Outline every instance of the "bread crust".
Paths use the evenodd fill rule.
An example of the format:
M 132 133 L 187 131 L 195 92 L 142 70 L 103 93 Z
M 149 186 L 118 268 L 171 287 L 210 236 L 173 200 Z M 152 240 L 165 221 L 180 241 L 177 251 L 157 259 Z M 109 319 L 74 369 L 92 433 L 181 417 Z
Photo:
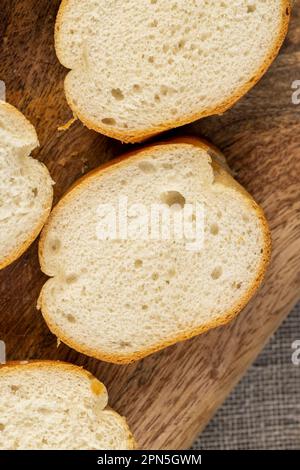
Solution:
M 23 255 L 39 235 L 51 211 L 52 202 L 53 198 L 53 190 L 51 198 L 49 196 L 49 206 L 43 213 L 39 223 L 35 228 L 30 234 L 25 242 L 19 247 L 2 260 L 0 260 L 0 270 L 1 270 L 7 267 Z
M 53 197 L 53 188 L 49 192 L 49 197 L 47 201 L 47 206 L 44 211 L 39 221 L 29 234 L 27 240 L 10 253 L 5 257 L 0 260 L 0 270 L 5 268 L 19 258 L 29 247 L 37 237 L 41 231 L 50 213 L 52 205 Z M 33 147 L 38 147 L 39 143 L 35 128 L 20 111 L 13 106 L 8 103 L 1 101 L 0 106 L 6 110 L 7 114 L 9 114 L 17 120 L 22 122 L 25 128 L 26 126 L 29 134 L 30 131 L 32 134 Z M 44 164 L 40 162 L 43 167 L 44 171 L 48 173 L 48 170 Z
M 80 111 L 72 99 L 71 95 L 68 91 L 65 79 L 65 93 L 68 104 L 73 112 L 74 117 L 79 119 L 87 128 L 121 141 L 125 143 L 133 143 L 142 142 L 162 132 L 188 124 L 205 117 L 222 114 L 229 109 L 250 90 L 254 87 L 267 71 L 274 60 L 277 56 L 288 31 L 288 29 L 292 7 L 291 0 L 281 0 L 282 18 L 281 24 L 276 38 L 272 44 L 270 44 L 270 49 L 264 61 L 253 76 L 233 94 L 218 105 L 201 111 L 183 116 L 177 120 L 170 120 L 160 124 L 151 128 L 133 131 L 131 133 L 121 130 L 116 129 L 93 122 L 82 113 Z M 56 21 L 55 32 L 55 46 L 58 58 L 60 56 L 59 31 L 62 26 L 64 12 L 71 0 L 62 0 Z
M 204 325 L 182 332 L 175 336 L 137 353 L 128 355 L 108 354 L 106 352 L 87 347 L 72 340 L 53 322 L 47 310 L 43 296 L 43 288 L 41 292 L 38 304 L 42 312 L 42 314 L 51 332 L 55 335 L 64 343 L 70 347 L 82 353 L 110 363 L 125 364 L 131 363 L 167 347 L 199 335 L 209 330 L 226 324 L 236 317 L 247 304 L 253 296 L 261 284 L 270 261 L 272 244 L 270 230 L 262 208 L 258 205 L 245 189 L 225 171 L 223 166 L 216 160 L 215 156 L 224 159 L 223 154 L 212 145 L 203 140 L 192 137 L 182 137 L 159 143 L 131 152 L 100 167 L 92 171 L 78 180 L 67 192 L 53 210 L 42 232 L 39 244 L 39 257 L 42 271 L 47 274 L 47 268 L 44 256 L 44 244 L 48 234 L 49 226 L 53 217 L 55 216 L 60 207 L 66 205 L 72 196 L 74 190 L 80 186 L 88 184 L 90 179 L 99 176 L 103 172 L 112 171 L 115 165 L 126 165 L 129 157 L 139 158 L 144 156 L 145 151 L 157 146 L 177 144 L 187 144 L 199 147 L 210 153 L 216 168 L 223 170 L 222 184 L 233 187 L 243 195 L 251 208 L 254 209 L 261 224 L 263 235 L 263 255 L 253 283 L 235 305 L 220 318 Z
M 46 360 L 31 360 L 29 361 L 11 361 L 5 364 L 0 365 L 0 380 L 3 375 L 9 371 L 14 370 L 18 375 L 18 370 L 26 368 L 30 369 L 53 368 L 55 367 L 65 371 L 74 373 L 79 376 L 83 376 L 92 382 L 94 380 L 98 380 L 90 372 L 86 370 L 82 367 L 69 363 L 60 361 Z M 124 434 L 127 434 L 127 450 L 133 450 L 137 448 L 136 442 L 128 426 L 126 419 L 117 413 L 109 407 L 105 407 L 104 410 L 109 410 L 118 420 L 120 424 L 124 430 Z M 101 394 L 105 396 L 104 398 L 107 399 L 107 391 L 104 383 L 98 382 L 103 388 Z M 91 393 L 93 393 L 93 387 L 91 387 Z

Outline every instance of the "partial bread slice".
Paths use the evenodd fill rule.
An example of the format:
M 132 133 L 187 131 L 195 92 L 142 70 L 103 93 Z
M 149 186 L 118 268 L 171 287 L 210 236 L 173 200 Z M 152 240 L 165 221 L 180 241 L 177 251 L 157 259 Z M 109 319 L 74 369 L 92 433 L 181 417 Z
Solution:
M 46 167 L 38 161 L 28 156 L 39 144 L 35 129 L 25 117 L 14 107 L 0 100 L 0 269 L 5 267 L 23 254 L 23 253 L 37 236 L 42 228 L 50 212 L 53 198 L 52 180 Z
M 274 0 L 270 1 L 250 0 L 211 1 L 203 0 L 126 0 L 63 0 L 57 18 L 55 40 L 58 58 L 65 67 L 71 70 L 65 80 L 66 97 L 73 112 L 87 127 L 125 142 L 141 141 L 159 132 L 185 124 L 206 116 L 223 113 L 251 88 L 264 74 L 276 56 L 287 32 L 291 8 L 289 0 Z
M 124 418 L 107 407 L 108 396 L 105 386 L 88 372 L 79 367 L 65 363 L 50 361 L 38 361 L 26 363 L 13 363 L 0 367 L 0 449 L 7 450 L 125 450 L 135 448 L 135 443 Z
M 53 211 L 41 235 L 39 250 L 42 270 L 50 277 L 40 293 L 39 306 L 50 329 L 58 338 L 78 351 L 109 362 L 126 363 L 136 360 L 174 343 L 191 337 L 229 321 L 245 306 L 260 284 L 270 257 L 270 234 L 263 212 L 250 196 L 227 172 L 222 155 L 207 143 L 194 139 L 185 139 L 148 147 L 94 171 L 84 177 L 66 194 Z M 198 202 L 205 207 L 205 228 L 204 247 L 199 251 L 188 251 L 186 237 L 180 239 L 171 233 L 171 238 L 164 240 L 146 240 L 138 236 L 123 240 L 104 240 L 99 237 L 99 205 L 108 203 L 117 208 L 120 196 L 128 198 L 128 208 L 137 203 L 146 205 L 147 209 L 163 201 L 172 213 L 171 201 L 194 205 Z

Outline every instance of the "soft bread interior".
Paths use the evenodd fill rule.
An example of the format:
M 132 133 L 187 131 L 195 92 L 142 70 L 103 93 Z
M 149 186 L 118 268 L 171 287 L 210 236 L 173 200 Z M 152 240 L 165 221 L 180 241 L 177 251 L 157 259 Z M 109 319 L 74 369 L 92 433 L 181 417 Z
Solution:
M 42 271 L 53 277 L 46 283 L 41 294 L 40 305 L 47 322 L 54 333 L 76 349 L 107 360 L 132 359 L 174 341 L 180 337 L 189 336 L 210 324 L 218 324 L 254 289 L 262 267 L 267 248 L 265 222 L 259 208 L 249 196 L 219 164 L 213 163 L 207 149 L 188 144 L 170 144 L 146 149 L 138 155 L 88 177 L 64 198 L 54 211 L 44 231 L 40 247 Z M 178 239 L 174 236 L 167 240 L 101 240 L 96 236 L 99 222 L 99 204 L 109 203 L 117 207 L 120 195 L 128 197 L 128 207 L 141 202 L 149 209 L 152 204 L 163 203 L 167 206 L 178 202 L 182 211 L 186 204 L 200 203 L 204 208 L 204 243 L 201 251 L 189 251 L 186 246 L 187 238 Z
M 0 368 L 0 449 L 13 450 L 27 449 L 44 450 L 48 449 L 89 450 L 109 450 L 116 449 L 121 450 L 131 448 L 133 441 L 124 419 L 111 410 L 107 409 L 107 393 L 103 384 L 77 367 L 59 363 L 51 364 L 40 362 L 24 365 Z
M 26 243 L 34 238 L 50 210 L 52 201 L 52 181 L 45 166 L 36 160 L 28 157 L 29 153 L 38 146 L 38 138 L 33 127 L 20 112 L 6 103 L 0 101 L 0 223 L 0 268 L 9 259 L 19 252 Z
M 88 125 L 129 141 L 139 140 L 138 131 L 149 135 L 168 123 L 169 127 L 193 120 L 202 115 L 213 114 L 222 103 L 232 100 L 236 93 L 243 94 L 242 89 L 250 87 L 280 42 L 280 33 L 286 13 L 287 1 L 237 0 L 216 1 L 198 0 L 130 0 L 125 2 L 121 0 L 70 0 L 63 2 L 57 22 L 56 47 L 58 56 L 63 65 L 72 70 L 68 75 L 65 83 L 66 93 L 72 109 Z
M 7 149 L 7 151 L 13 151 L 26 158 L 39 144 L 37 135 L 35 129 L 23 115 L 10 105 L 0 100 L 0 135 L 1 149 Z

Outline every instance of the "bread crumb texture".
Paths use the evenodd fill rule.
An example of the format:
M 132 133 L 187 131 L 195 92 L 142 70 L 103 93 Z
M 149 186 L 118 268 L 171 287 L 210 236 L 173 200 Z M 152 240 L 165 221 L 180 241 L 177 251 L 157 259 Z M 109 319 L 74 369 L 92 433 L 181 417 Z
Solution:
M 79 367 L 63 363 L 46 361 L 23 364 L 13 364 L 0 367 L 0 449 L 11 450 L 29 449 L 40 450 L 52 449 L 63 450 L 120 450 L 131 449 L 135 446 L 133 438 L 124 419 L 113 411 L 107 408 L 107 393 L 103 383 L 100 395 L 93 393 L 91 387 L 91 383 L 96 380 L 88 373 Z
M 39 302 L 44 316 L 51 330 L 63 341 L 81 352 L 112 362 L 130 362 L 175 342 L 188 338 L 227 321 L 239 312 L 253 294 L 262 279 L 270 254 L 270 237 L 266 221 L 262 211 L 248 194 L 211 155 L 216 152 L 200 141 L 193 144 L 172 142 L 147 148 L 112 165 L 97 170 L 83 178 L 56 206 L 42 234 L 40 245 L 40 260 L 43 272 L 52 277 L 43 287 Z M 99 203 L 118 206 L 120 196 L 126 196 L 130 207 L 142 202 L 150 211 L 153 205 L 163 202 L 167 208 L 175 201 L 180 212 L 188 204 L 195 207 L 198 202 L 204 209 L 204 242 L 200 251 L 187 251 L 187 236 L 180 239 L 172 232 L 168 240 L 134 239 L 99 239 L 96 232 L 99 221 Z
M 20 112 L 12 106 L 0 100 L 0 270 L 21 255 L 38 234 L 42 227 L 51 209 L 53 193 L 52 186 L 53 182 L 46 167 L 38 161 L 28 156 L 30 152 L 39 145 L 37 136 L 34 128 Z
M 165 129 L 178 126 L 205 116 L 224 111 L 253 86 L 266 70 L 278 52 L 287 30 L 290 12 L 289 0 L 225 0 L 221 1 L 201 0 L 128 0 L 63 0 L 56 24 L 56 49 L 58 57 L 62 64 L 72 71 L 66 76 L 65 87 L 67 99 L 73 111 L 87 126 L 111 136 L 130 142 L 138 141 Z

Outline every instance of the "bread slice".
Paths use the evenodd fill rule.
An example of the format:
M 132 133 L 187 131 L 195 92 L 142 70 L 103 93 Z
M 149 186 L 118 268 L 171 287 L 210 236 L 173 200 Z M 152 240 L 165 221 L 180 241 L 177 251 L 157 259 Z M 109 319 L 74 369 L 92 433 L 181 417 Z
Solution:
M 58 58 L 65 67 L 71 70 L 65 81 L 66 97 L 73 112 L 87 127 L 126 142 L 138 142 L 162 131 L 185 124 L 206 116 L 222 113 L 230 107 L 260 79 L 275 58 L 287 32 L 291 6 L 289 0 L 274 0 L 270 1 L 252 0 L 209 1 L 205 0 L 126 0 L 63 0 L 57 18 L 55 40 Z
M 108 396 L 105 386 L 88 372 L 79 367 L 65 363 L 50 361 L 41 361 L 26 363 L 13 363 L 0 367 L 0 449 L 7 450 L 120 450 L 134 449 L 135 445 L 134 440 L 124 419 L 115 412 L 107 407 Z
M 263 212 L 250 196 L 230 175 L 226 169 L 222 155 L 215 149 L 204 142 L 193 139 L 184 139 L 148 147 L 94 171 L 84 177 L 66 194 L 53 211 L 41 235 L 39 250 L 42 270 L 51 277 L 43 287 L 38 304 L 51 331 L 61 340 L 78 351 L 105 361 L 120 363 L 131 362 L 179 341 L 186 339 L 229 321 L 245 306 L 261 282 L 270 256 L 270 235 Z M 171 229 L 170 236 L 148 238 L 140 227 L 148 226 L 144 218 L 137 224 L 134 204 L 143 204 L 149 214 L 153 204 L 161 204 L 171 217 L 183 213 L 188 205 L 193 209 L 198 202 L 204 210 L 204 244 L 195 249 L 187 241 L 196 240 L 195 231 L 180 237 Z M 120 198 L 128 199 L 129 228 L 127 238 L 119 231 L 114 240 L 105 229 L 101 232 L 103 204 L 111 204 L 118 218 L 116 224 L 121 226 L 127 208 L 122 204 L 118 210 Z M 196 210 L 187 215 L 195 228 Z M 108 214 L 113 213 L 108 205 Z M 161 222 L 161 234 L 164 226 Z
M 28 156 L 39 144 L 35 129 L 19 111 L 5 102 L 0 101 L 0 220 L 0 270 L 19 257 L 28 247 L 37 236 L 50 212 L 53 198 L 52 180 L 46 167 L 38 161 Z

